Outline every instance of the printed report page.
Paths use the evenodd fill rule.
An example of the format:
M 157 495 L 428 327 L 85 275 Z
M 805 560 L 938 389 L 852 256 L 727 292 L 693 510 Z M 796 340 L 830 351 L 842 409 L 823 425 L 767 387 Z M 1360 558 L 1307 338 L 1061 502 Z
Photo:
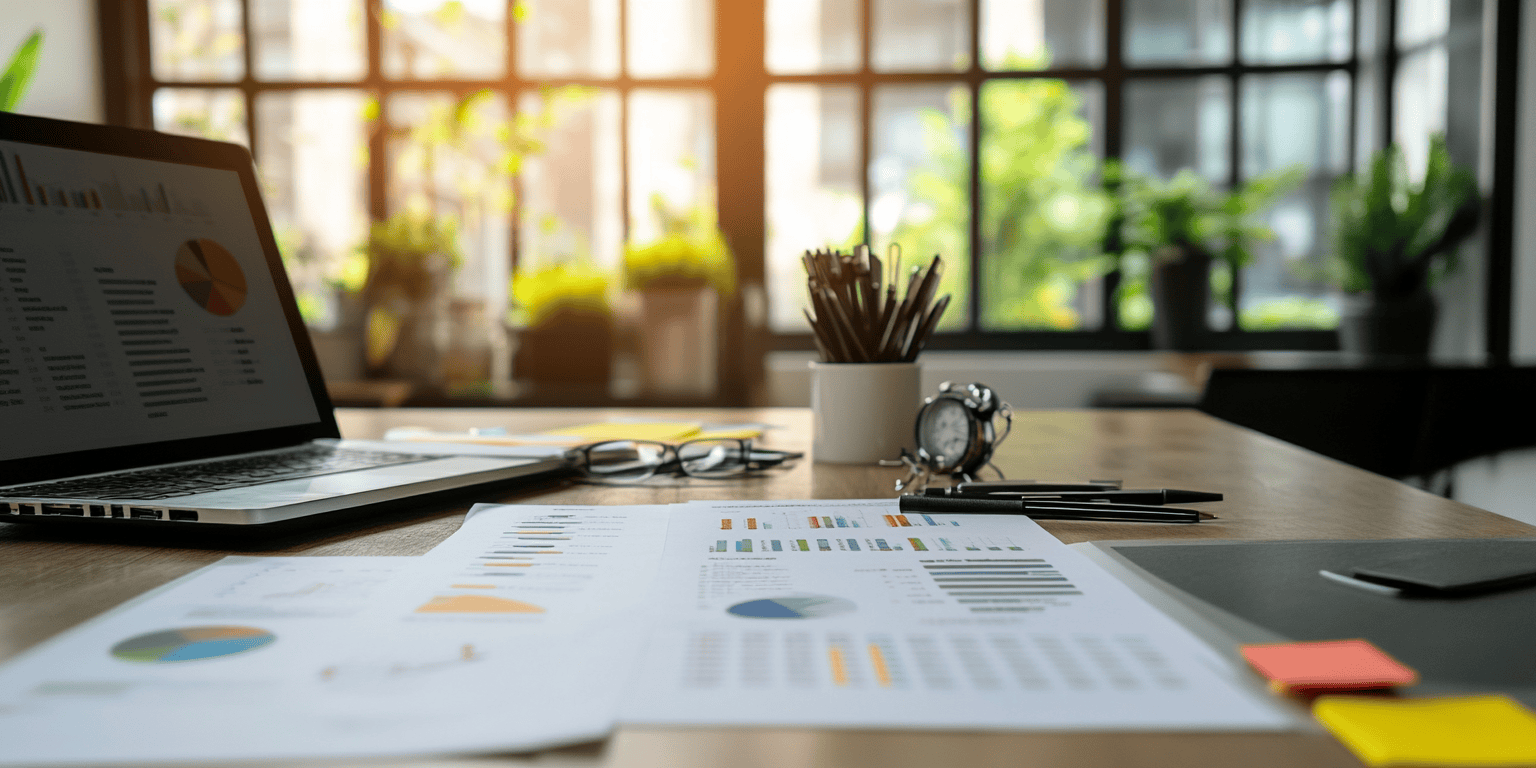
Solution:
M 1181 627 L 1023 516 L 902 515 L 892 500 L 858 502 L 815 501 L 696 503 L 674 510 L 657 588 L 657 630 L 624 704 L 623 719 L 629 723 L 875 727 L 974 727 L 1042 729 L 1285 729 L 1291 720 Z

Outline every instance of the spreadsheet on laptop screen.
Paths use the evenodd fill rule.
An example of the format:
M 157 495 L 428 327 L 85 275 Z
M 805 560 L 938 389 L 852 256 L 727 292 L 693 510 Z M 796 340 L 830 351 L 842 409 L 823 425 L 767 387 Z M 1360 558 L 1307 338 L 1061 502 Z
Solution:
M 0 460 L 192 438 L 314 423 L 319 416 L 257 229 L 257 222 L 236 171 L 0 140 L 0 412 L 10 437 L 0 443 Z

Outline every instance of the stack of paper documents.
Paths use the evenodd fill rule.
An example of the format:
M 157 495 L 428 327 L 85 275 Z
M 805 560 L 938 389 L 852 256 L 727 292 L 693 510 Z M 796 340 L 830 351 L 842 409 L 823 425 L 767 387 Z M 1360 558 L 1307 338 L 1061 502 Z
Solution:
M 1025 517 L 900 514 L 891 500 L 690 504 L 665 507 L 477 506 L 459 531 L 426 556 L 415 558 L 227 558 L 65 633 L 0 669 L 0 763 L 199 760 L 520 750 L 601 737 L 619 723 L 774 725 L 901 728 L 1277 730 L 1293 727 L 1293 717 L 1268 699 L 1253 679 Z

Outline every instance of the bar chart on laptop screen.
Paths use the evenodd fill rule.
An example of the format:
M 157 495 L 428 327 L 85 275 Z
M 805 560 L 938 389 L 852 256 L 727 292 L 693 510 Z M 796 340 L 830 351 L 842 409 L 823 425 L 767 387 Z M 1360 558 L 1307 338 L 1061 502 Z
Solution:
M 0 141 L 0 409 L 34 431 L 34 440 L 0 449 L 0 460 L 22 455 L 38 455 L 305 423 L 318 418 L 258 232 L 267 223 L 254 218 L 238 174 L 233 171 Z

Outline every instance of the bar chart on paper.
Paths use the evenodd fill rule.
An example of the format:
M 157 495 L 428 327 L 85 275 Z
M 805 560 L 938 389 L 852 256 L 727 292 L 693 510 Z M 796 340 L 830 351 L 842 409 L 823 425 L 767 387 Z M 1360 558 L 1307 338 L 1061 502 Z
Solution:
M 644 587 L 634 576 L 637 561 L 656 557 L 665 529 L 665 518 L 639 516 L 596 507 L 518 506 L 489 506 L 470 517 L 460 532 L 433 551 L 431 575 L 409 609 L 414 620 L 540 622 L 587 613 L 635 599 L 626 595 Z

